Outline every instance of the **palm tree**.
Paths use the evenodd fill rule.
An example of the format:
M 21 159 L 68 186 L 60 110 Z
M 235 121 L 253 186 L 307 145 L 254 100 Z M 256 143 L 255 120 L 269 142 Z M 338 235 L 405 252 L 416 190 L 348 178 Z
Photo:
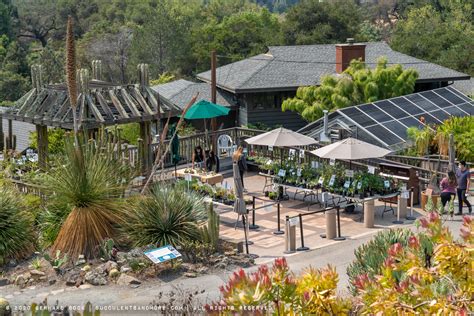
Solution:
M 132 174 L 130 167 L 117 156 L 112 147 L 100 142 L 96 144 L 92 142 L 85 143 L 85 135 L 78 138 L 77 146 L 73 146 L 75 142 L 69 137 L 66 141 L 64 155 L 58 158 L 46 175 L 45 185 L 51 194 L 54 202 L 68 205 L 68 211 L 62 216 L 66 216 L 52 247 L 52 251 L 60 250 L 64 253 L 68 253 L 70 258 L 75 258 L 80 254 L 84 254 L 88 258 L 97 256 L 98 247 L 104 239 L 115 237 L 116 224 L 123 222 L 123 204 L 120 200 L 131 178 Z

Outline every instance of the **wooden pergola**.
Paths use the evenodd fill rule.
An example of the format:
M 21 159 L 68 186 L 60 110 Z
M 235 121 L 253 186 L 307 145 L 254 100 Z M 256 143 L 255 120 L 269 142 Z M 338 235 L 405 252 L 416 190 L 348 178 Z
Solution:
M 92 131 L 100 127 L 136 122 L 140 124 L 141 166 L 146 173 L 153 162 L 151 126 L 151 122 L 159 122 L 161 118 L 167 117 L 169 113 L 173 116 L 182 112 L 177 108 L 173 108 L 169 105 L 160 104 L 158 94 L 149 87 L 148 64 L 138 64 L 138 74 L 139 82 L 135 84 L 120 85 L 102 81 L 102 72 L 101 61 L 95 60 L 92 64 L 92 79 L 87 69 L 78 70 L 78 95 L 76 112 L 79 126 L 81 130 Z M 16 102 L 14 106 L 3 113 L 3 117 L 10 120 L 28 122 L 36 125 L 39 163 L 43 168 L 46 164 L 48 147 L 48 127 L 56 127 L 73 130 L 73 110 L 70 104 L 66 84 L 44 84 L 42 78 L 43 67 L 39 65 L 34 65 L 31 70 L 33 88 Z M 11 140 L 13 135 L 8 135 Z

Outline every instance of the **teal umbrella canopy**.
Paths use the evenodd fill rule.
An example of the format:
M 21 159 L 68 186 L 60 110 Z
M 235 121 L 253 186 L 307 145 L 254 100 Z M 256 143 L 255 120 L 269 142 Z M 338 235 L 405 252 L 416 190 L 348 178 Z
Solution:
M 194 104 L 186 113 L 184 117 L 186 119 L 192 120 L 193 119 L 207 119 L 226 115 L 229 113 L 230 109 L 221 105 L 216 104 L 205 100 L 201 100 Z

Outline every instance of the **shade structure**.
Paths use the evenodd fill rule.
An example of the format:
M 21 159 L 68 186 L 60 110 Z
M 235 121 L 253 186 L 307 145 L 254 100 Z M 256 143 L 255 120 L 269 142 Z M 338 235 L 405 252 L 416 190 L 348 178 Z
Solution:
M 378 158 L 383 157 L 390 153 L 391 151 L 357 139 L 351 138 L 348 138 L 312 151 L 310 152 L 321 158 L 332 159 L 356 160 L 361 159 Z
M 186 119 L 207 119 L 226 115 L 229 113 L 230 109 L 221 105 L 216 104 L 205 100 L 200 100 L 193 105 L 186 113 L 184 117 Z
M 267 146 L 284 147 L 290 147 L 311 145 L 317 142 L 312 138 L 284 128 L 278 128 L 273 130 L 266 133 L 255 136 L 246 140 L 245 140 L 248 144 L 253 145 Z

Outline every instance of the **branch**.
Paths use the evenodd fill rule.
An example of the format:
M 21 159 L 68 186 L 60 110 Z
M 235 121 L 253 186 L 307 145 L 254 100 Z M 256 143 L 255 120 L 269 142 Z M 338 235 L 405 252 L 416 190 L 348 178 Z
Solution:
M 184 120 L 185 115 L 191 106 L 195 103 L 198 96 L 199 96 L 199 92 L 195 94 L 195 95 L 183 110 L 182 112 L 174 133 L 171 138 L 165 151 L 161 156 L 157 155 L 154 164 L 146 182 L 140 194 L 144 194 L 152 179 L 156 171 L 164 162 L 164 160 L 171 147 L 173 140 L 177 135 L 179 129 Z M 164 131 L 169 129 L 168 128 L 169 119 L 168 119 L 161 138 L 162 140 L 159 145 L 160 147 L 164 143 L 165 135 Z

